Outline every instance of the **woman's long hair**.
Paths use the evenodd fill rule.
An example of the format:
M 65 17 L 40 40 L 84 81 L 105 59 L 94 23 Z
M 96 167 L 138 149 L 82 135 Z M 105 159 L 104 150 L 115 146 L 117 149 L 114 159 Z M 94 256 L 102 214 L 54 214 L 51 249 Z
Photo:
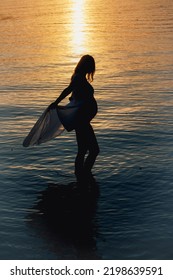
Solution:
M 85 55 L 83 56 L 82 56 L 76 67 L 72 76 L 72 78 L 73 78 L 75 74 L 80 73 L 84 74 L 85 75 L 86 75 L 87 80 L 91 82 L 93 81 L 93 79 L 95 71 L 95 61 L 93 57 L 89 55 Z

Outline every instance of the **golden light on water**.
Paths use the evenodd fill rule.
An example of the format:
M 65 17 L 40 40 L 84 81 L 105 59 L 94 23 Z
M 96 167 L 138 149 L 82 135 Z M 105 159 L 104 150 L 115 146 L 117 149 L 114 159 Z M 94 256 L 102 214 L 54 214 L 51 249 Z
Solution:
M 71 34 L 72 38 L 72 47 L 75 54 L 81 54 L 85 49 L 85 44 L 84 46 L 85 38 L 85 34 L 84 30 L 85 26 L 85 0 L 73 0 L 72 3 L 72 24 L 71 26 L 72 30 Z

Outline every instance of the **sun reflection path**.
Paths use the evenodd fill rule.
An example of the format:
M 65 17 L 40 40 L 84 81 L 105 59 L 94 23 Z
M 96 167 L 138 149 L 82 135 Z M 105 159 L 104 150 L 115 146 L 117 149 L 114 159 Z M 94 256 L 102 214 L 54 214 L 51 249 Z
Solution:
M 85 0 L 73 0 L 72 3 L 72 48 L 75 54 L 82 54 L 85 50 L 85 10 Z

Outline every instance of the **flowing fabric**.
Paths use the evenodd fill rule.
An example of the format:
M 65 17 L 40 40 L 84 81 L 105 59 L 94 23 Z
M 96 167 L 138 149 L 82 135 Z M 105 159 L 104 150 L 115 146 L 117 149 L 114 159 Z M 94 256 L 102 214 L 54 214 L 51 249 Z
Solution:
M 76 122 L 78 118 L 78 112 L 81 105 L 81 103 L 75 103 L 71 102 L 65 106 L 56 106 L 58 107 L 52 109 L 48 109 L 49 107 L 45 110 L 41 116 L 37 121 L 23 142 L 23 146 L 26 147 L 40 144 L 48 141 L 56 137 L 61 134 L 64 130 L 70 131 L 74 129 L 75 127 Z
M 83 107 L 83 101 L 74 101 L 74 100 L 65 106 L 57 106 L 57 113 L 60 120 L 60 121 L 64 127 L 67 131 L 72 131 L 76 126 L 79 120 L 80 116 L 80 112 Z

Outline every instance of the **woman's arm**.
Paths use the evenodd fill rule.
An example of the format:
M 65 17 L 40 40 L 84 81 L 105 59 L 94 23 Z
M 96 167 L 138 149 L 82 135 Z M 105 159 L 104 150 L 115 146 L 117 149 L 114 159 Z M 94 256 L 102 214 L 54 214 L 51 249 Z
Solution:
M 73 89 L 71 84 L 66 88 L 64 89 L 60 95 L 56 100 L 54 103 L 56 105 L 60 103 L 63 99 L 71 93 Z
M 72 83 L 70 83 L 70 85 L 62 91 L 62 92 L 59 96 L 54 102 L 50 104 L 48 108 L 49 110 L 55 108 L 56 106 L 57 105 L 67 96 L 72 92 L 73 88 Z
M 73 77 L 68 87 L 64 89 L 60 95 L 56 100 L 54 103 L 56 105 L 58 104 L 67 96 L 73 91 L 78 88 L 81 87 L 81 76 L 76 74 L 74 75 L 73 76 Z
M 52 109 L 56 107 L 56 105 L 57 105 L 66 97 L 73 91 L 75 91 L 73 90 L 79 86 L 79 83 L 80 81 L 77 75 L 75 75 L 72 80 L 68 87 L 65 88 L 59 96 L 48 108 L 48 109 Z

